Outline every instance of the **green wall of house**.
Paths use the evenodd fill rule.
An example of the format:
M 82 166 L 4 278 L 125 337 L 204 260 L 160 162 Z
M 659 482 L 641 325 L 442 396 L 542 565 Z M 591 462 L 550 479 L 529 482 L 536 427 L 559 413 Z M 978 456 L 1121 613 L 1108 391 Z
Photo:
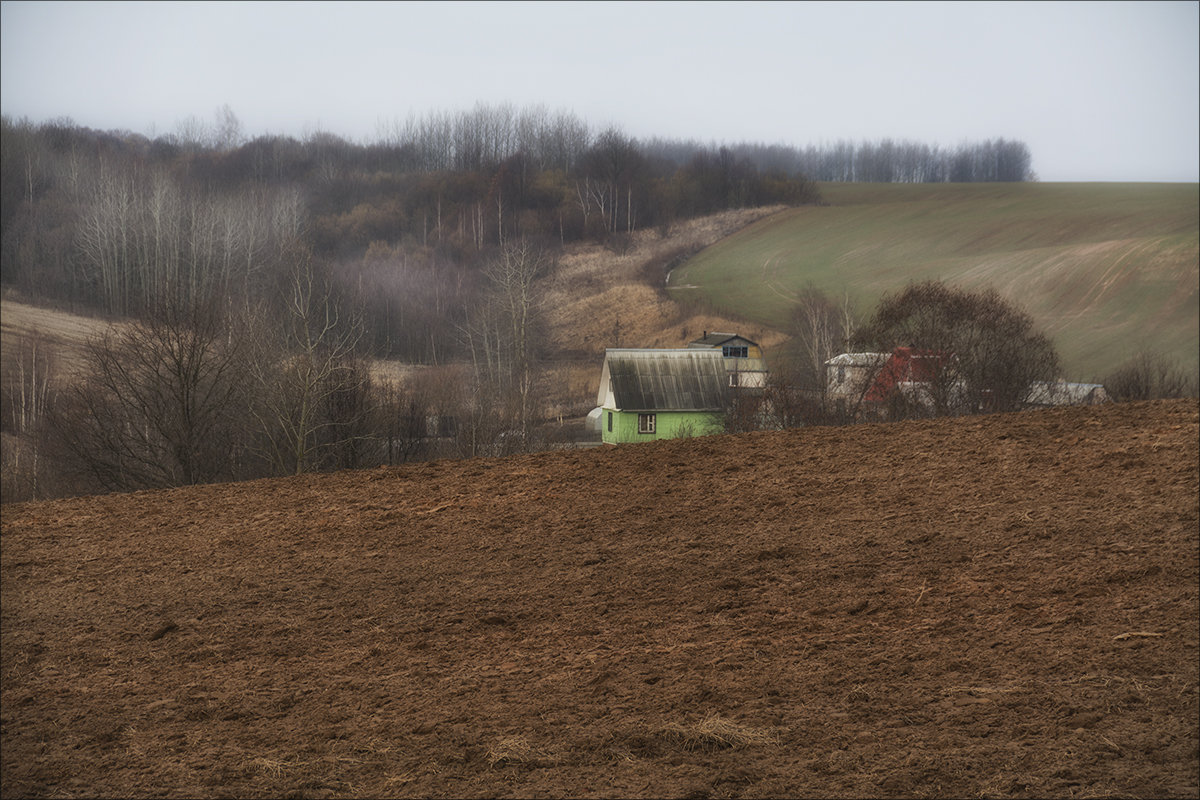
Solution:
M 655 411 L 655 434 L 639 433 L 639 412 L 628 412 L 605 408 L 601 420 L 602 441 L 611 444 L 676 438 L 689 435 L 698 436 L 721 432 L 724 428 L 720 413 L 709 412 Z

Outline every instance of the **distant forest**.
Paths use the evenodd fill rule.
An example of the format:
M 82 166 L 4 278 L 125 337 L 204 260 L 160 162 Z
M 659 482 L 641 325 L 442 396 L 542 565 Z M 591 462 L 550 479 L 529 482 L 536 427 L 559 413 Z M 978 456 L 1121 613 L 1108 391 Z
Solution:
M 621 246 L 622 236 L 650 226 L 666 231 L 676 221 L 731 208 L 821 202 L 816 181 L 1010 181 L 1032 179 L 1028 147 L 1002 138 L 947 149 L 896 140 L 806 148 L 746 143 L 724 146 L 659 138 L 641 142 L 612 127 L 596 131 L 573 113 L 479 105 L 472 111 L 433 113 L 381 126 L 375 142 L 356 144 L 329 133 L 247 138 L 236 115 L 225 106 L 207 123 L 191 117 L 173 133 L 152 139 L 136 133 L 92 130 L 62 119 L 41 124 L 3 117 L 0 150 L 2 177 L 1 282 L 30 297 L 120 316 L 143 316 L 168 297 L 272 298 L 301 253 L 365 316 L 367 344 L 376 355 L 428 362 L 449 355 L 481 287 L 480 267 L 507 243 L 525 239 L 551 247 L 586 239 Z
M 191 117 L 169 136 L 91 130 L 68 121 L 0 120 L 0 280 L 6 295 L 125 321 L 84 345 L 73 368 L 56 342 L 32 335 L 7 342 L 1 373 L 0 500 L 199 483 L 398 463 L 425 458 L 532 452 L 563 433 L 562 412 L 582 416 L 589 400 L 550 383 L 551 364 L 562 356 L 547 345 L 545 291 L 564 245 L 594 241 L 620 253 L 631 245 L 633 231 L 652 229 L 666 236 L 677 223 L 724 209 L 821 203 L 817 180 L 996 180 L 1029 176 L 1025 146 L 997 140 L 947 152 L 922 145 L 887 142 L 807 150 L 751 144 L 720 146 L 658 139 L 641 142 L 612 127 L 594 131 L 574 114 L 480 106 L 470 112 L 433 114 L 382 127 L 376 141 L 359 145 L 329 133 L 249 138 L 228 106 L 207 123 Z M 371 356 L 439 367 L 409 371 L 402 380 L 371 363 Z

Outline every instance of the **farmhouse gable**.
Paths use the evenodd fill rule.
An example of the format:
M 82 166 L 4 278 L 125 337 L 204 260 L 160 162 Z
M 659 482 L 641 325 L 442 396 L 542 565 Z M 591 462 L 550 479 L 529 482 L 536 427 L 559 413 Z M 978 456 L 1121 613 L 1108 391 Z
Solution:
M 707 350 L 720 351 L 723 358 L 729 386 L 740 389 L 760 389 L 765 387 L 768 372 L 761 346 L 747 338 L 734 333 L 711 332 L 705 331 L 703 336 L 690 342 L 686 348 L 690 350 Z
M 890 353 L 865 352 L 859 353 L 843 353 L 826 361 L 826 397 L 844 412 L 882 414 L 885 406 L 894 398 L 901 397 L 909 403 L 932 408 L 933 400 L 930 389 L 939 374 L 955 356 L 951 354 L 909 347 L 897 347 Z

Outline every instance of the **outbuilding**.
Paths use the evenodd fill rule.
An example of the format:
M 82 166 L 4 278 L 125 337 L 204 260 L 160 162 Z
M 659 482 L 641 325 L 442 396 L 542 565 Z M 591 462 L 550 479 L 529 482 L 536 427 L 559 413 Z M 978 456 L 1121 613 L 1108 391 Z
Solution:
M 597 400 L 601 413 L 601 439 L 610 444 L 703 435 L 722 431 L 729 390 L 725 361 L 719 349 L 648 349 L 608 348 L 605 354 Z
M 1062 379 L 1053 382 L 1037 381 L 1031 383 L 1022 404 L 1027 408 L 1042 407 L 1088 405 L 1096 405 L 1111 402 L 1104 386 L 1100 384 L 1066 382 Z

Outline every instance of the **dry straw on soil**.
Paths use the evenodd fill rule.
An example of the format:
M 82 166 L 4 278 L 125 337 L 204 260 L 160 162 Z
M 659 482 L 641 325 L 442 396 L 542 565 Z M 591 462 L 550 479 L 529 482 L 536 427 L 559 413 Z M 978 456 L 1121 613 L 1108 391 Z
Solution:
M 756 746 L 773 745 L 777 743 L 777 737 L 767 730 L 738 723 L 710 711 L 700 721 L 684 724 L 673 723 L 663 726 L 658 732 L 660 737 L 668 743 L 688 751 L 705 751 Z
M 548 760 L 548 755 L 534 747 L 525 736 L 518 735 L 503 737 L 487 748 L 486 756 L 489 766 L 494 768 L 512 765 L 536 765 L 544 763 Z

